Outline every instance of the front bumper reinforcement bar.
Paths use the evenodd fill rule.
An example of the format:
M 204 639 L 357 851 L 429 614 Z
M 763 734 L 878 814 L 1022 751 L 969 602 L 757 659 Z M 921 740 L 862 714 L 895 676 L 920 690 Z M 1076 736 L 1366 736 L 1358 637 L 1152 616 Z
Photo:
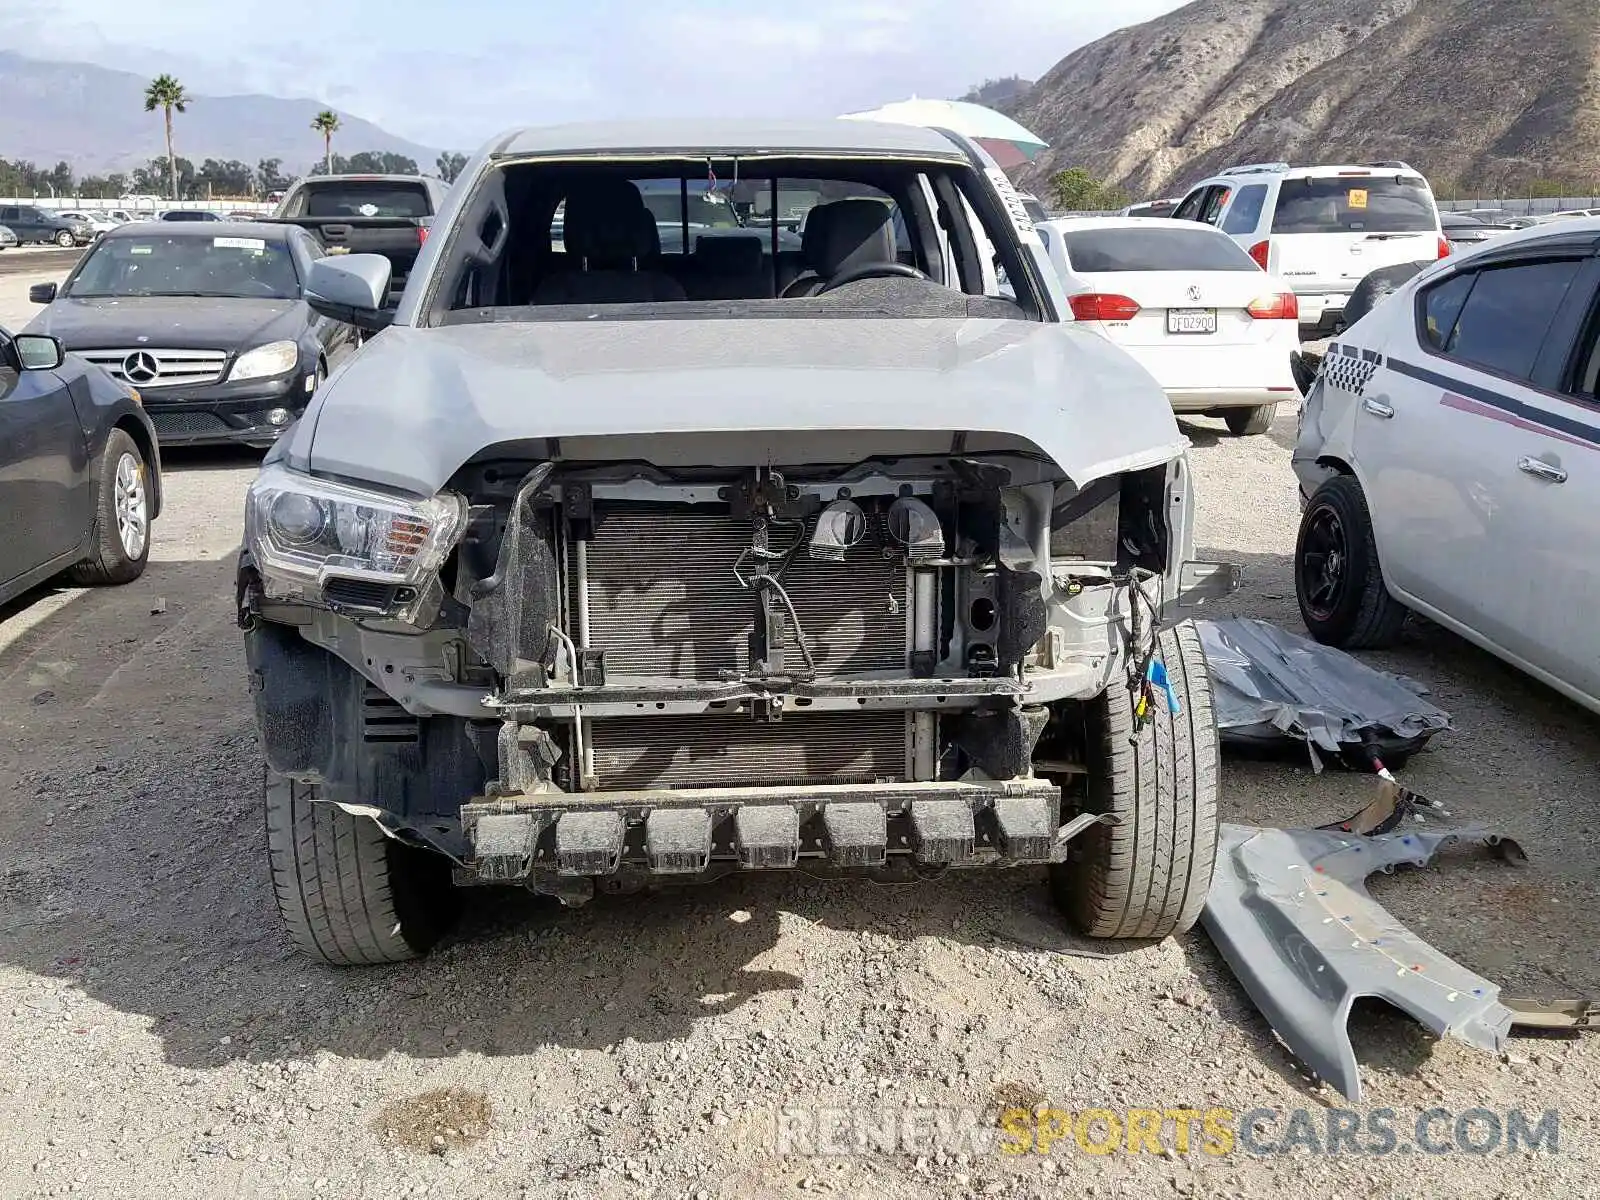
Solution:
M 1105 818 L 1089 813 L 1062 825 L 1059 788 L 1046 779 L 716 788 L 519 795 L 471 803 L 462 808 L 463 831 L 474 851 L 465 883 L 518 883 L 565 896 L 570 888 L 540 886 L 556 879 L 602 878 L 619 872 L 684 878 L 723 870 L 792 868 L 809 859 L 830 867 L 877 868 L 898 857 L 929 868 L 1021 865 L 1062 861 L 1067 840 Z

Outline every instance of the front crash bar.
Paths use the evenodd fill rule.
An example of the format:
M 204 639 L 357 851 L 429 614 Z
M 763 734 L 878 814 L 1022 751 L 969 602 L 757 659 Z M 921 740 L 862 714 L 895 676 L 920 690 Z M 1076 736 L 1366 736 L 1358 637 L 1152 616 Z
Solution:
M 627 869 L 668 876 L 701 875 L 719 864 L 732 869 L 782 869 L 814 859 L 845 868 L 874 868 L 899 855 L 929 867 L 993 867 L 1064 861 L 1069 840 L 1095 824 L 1115 819 L 1086 813 L 1062 826 L 1059 788 L 1046 779 L 1027 779 L 688 789 L 519 795 L 469 804 L 462 808 L 463 831 L 473 848 L 471 867 L 477 882 L 521 882 L 537 888 L 546 876 L 603 878 Z

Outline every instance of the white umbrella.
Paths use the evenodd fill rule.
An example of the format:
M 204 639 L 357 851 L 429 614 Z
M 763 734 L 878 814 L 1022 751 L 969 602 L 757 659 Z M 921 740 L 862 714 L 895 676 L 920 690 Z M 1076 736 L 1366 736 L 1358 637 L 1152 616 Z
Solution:
M 1011 168 L 1032 160 L 1048 144 L 1014 120 L 988 107 L 964 101 L 913 98 L 889 104 L 875 110 L 844 114 L 844 119 L 875 121 L 947 129 L 971 138 L 985 149 L 1002 168 Z

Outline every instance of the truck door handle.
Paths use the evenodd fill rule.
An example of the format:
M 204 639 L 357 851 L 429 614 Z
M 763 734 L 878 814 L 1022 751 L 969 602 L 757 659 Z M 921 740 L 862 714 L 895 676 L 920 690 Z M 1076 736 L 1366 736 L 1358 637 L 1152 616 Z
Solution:
M 1560 467 L 1540 459 L 1525 455 L 1518 460 L 1518 470 L 1556 484 L 1564 483 L 1568 477 L 1568 473 Z
M 1363 402 L 1363 407 L 1368 414 L 1383 419 L 1392 419 L 1396 412 L 1392 406 L 1382 401 L 1372 398 L 1365 398 Z

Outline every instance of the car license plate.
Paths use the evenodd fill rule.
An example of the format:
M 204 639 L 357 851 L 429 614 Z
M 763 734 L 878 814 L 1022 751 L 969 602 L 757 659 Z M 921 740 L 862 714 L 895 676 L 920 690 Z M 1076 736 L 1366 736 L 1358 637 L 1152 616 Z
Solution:
M 1169 309 L 1167 315 L 1167 330 L 1169 334 L 1214 334 L 1217 330 L 1217 313 L 1215 309 Z

